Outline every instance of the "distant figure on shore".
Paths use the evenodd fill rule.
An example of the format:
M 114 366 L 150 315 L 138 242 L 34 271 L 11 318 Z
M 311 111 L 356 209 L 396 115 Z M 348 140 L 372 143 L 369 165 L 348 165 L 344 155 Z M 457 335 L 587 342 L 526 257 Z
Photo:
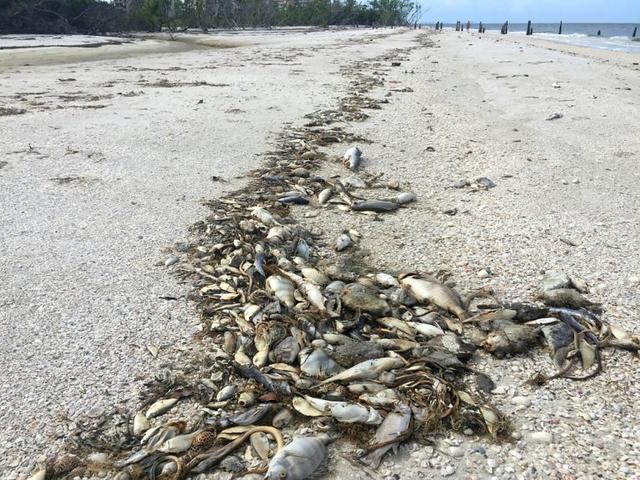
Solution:
M 471 27 L 471 23 L 468 19 L 466 26 L 467 33 L 468 32 L 469 32 Z
M 601 30 L 598 30 L 597 32 L 597 36 L 601 36 Z

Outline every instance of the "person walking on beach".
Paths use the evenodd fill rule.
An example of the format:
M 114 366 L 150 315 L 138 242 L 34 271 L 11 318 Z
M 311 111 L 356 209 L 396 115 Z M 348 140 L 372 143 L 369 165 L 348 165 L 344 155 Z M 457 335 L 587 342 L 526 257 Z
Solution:
M 471 25 L 470 19 L 469 21 L 468 19 L 466 26 L 467 33 L 469 33 Z

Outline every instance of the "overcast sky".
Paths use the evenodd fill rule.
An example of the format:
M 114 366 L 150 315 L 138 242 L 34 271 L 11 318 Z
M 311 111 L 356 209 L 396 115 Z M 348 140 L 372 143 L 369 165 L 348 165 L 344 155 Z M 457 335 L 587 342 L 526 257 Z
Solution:
M 482 21 L 486 23 L 503 22 L 507 20 L 514 22 L 525 22 L 530 19 L 535 22 L 556 22 L 562 19 L 566 22 L 603 23 L 609 22 L 640 23 L 640 0 L 420 0 L 423 6 L 423 21 L 437 21 L 450 22 L 460 20 Z

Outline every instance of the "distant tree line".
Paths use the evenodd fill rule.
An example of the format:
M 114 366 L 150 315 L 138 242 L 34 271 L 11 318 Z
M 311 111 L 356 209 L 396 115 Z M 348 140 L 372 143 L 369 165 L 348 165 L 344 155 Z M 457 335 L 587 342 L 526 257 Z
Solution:
M 141 30 L 158 31 L 165 29 L 172 31 L 198 28 L 204 31 L 213 28 L 232 28 L 290 26 L 319 26 L 342 25 L 391 26 L 413 24 L 420 17 L 420 5 L 410 0 L 224 0 L 116 0 L 117 4 L 101 0 L 0 0 L 0 33 L 76 33 L 95 34 Z

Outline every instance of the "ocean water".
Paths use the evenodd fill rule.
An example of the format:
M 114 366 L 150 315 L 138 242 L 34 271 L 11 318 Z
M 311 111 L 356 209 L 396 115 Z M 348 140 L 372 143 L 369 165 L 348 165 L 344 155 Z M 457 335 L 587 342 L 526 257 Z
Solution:
M 640 54 L 640 24 L 622 23 L 563 23 L 562 35 L 558 35 L 559 23 L 531 23 L 535 37 L 582 46 L 594 48 Z M 509 34 L 522 35 L 526 33 L 527 23 L 509 23 Z M 503 24 L 487 23 L 483 25 L 486 30 L 499 33 Z M 478 23 L 472 23 L 471 30 L 478 31 Z M 638 27 L 636 38 L 631 38 L 635 27 Z M 455 28 L 455 24 L 445 24 L 445 28 Z M 601 35 L 596 35 L 599 30 Z

